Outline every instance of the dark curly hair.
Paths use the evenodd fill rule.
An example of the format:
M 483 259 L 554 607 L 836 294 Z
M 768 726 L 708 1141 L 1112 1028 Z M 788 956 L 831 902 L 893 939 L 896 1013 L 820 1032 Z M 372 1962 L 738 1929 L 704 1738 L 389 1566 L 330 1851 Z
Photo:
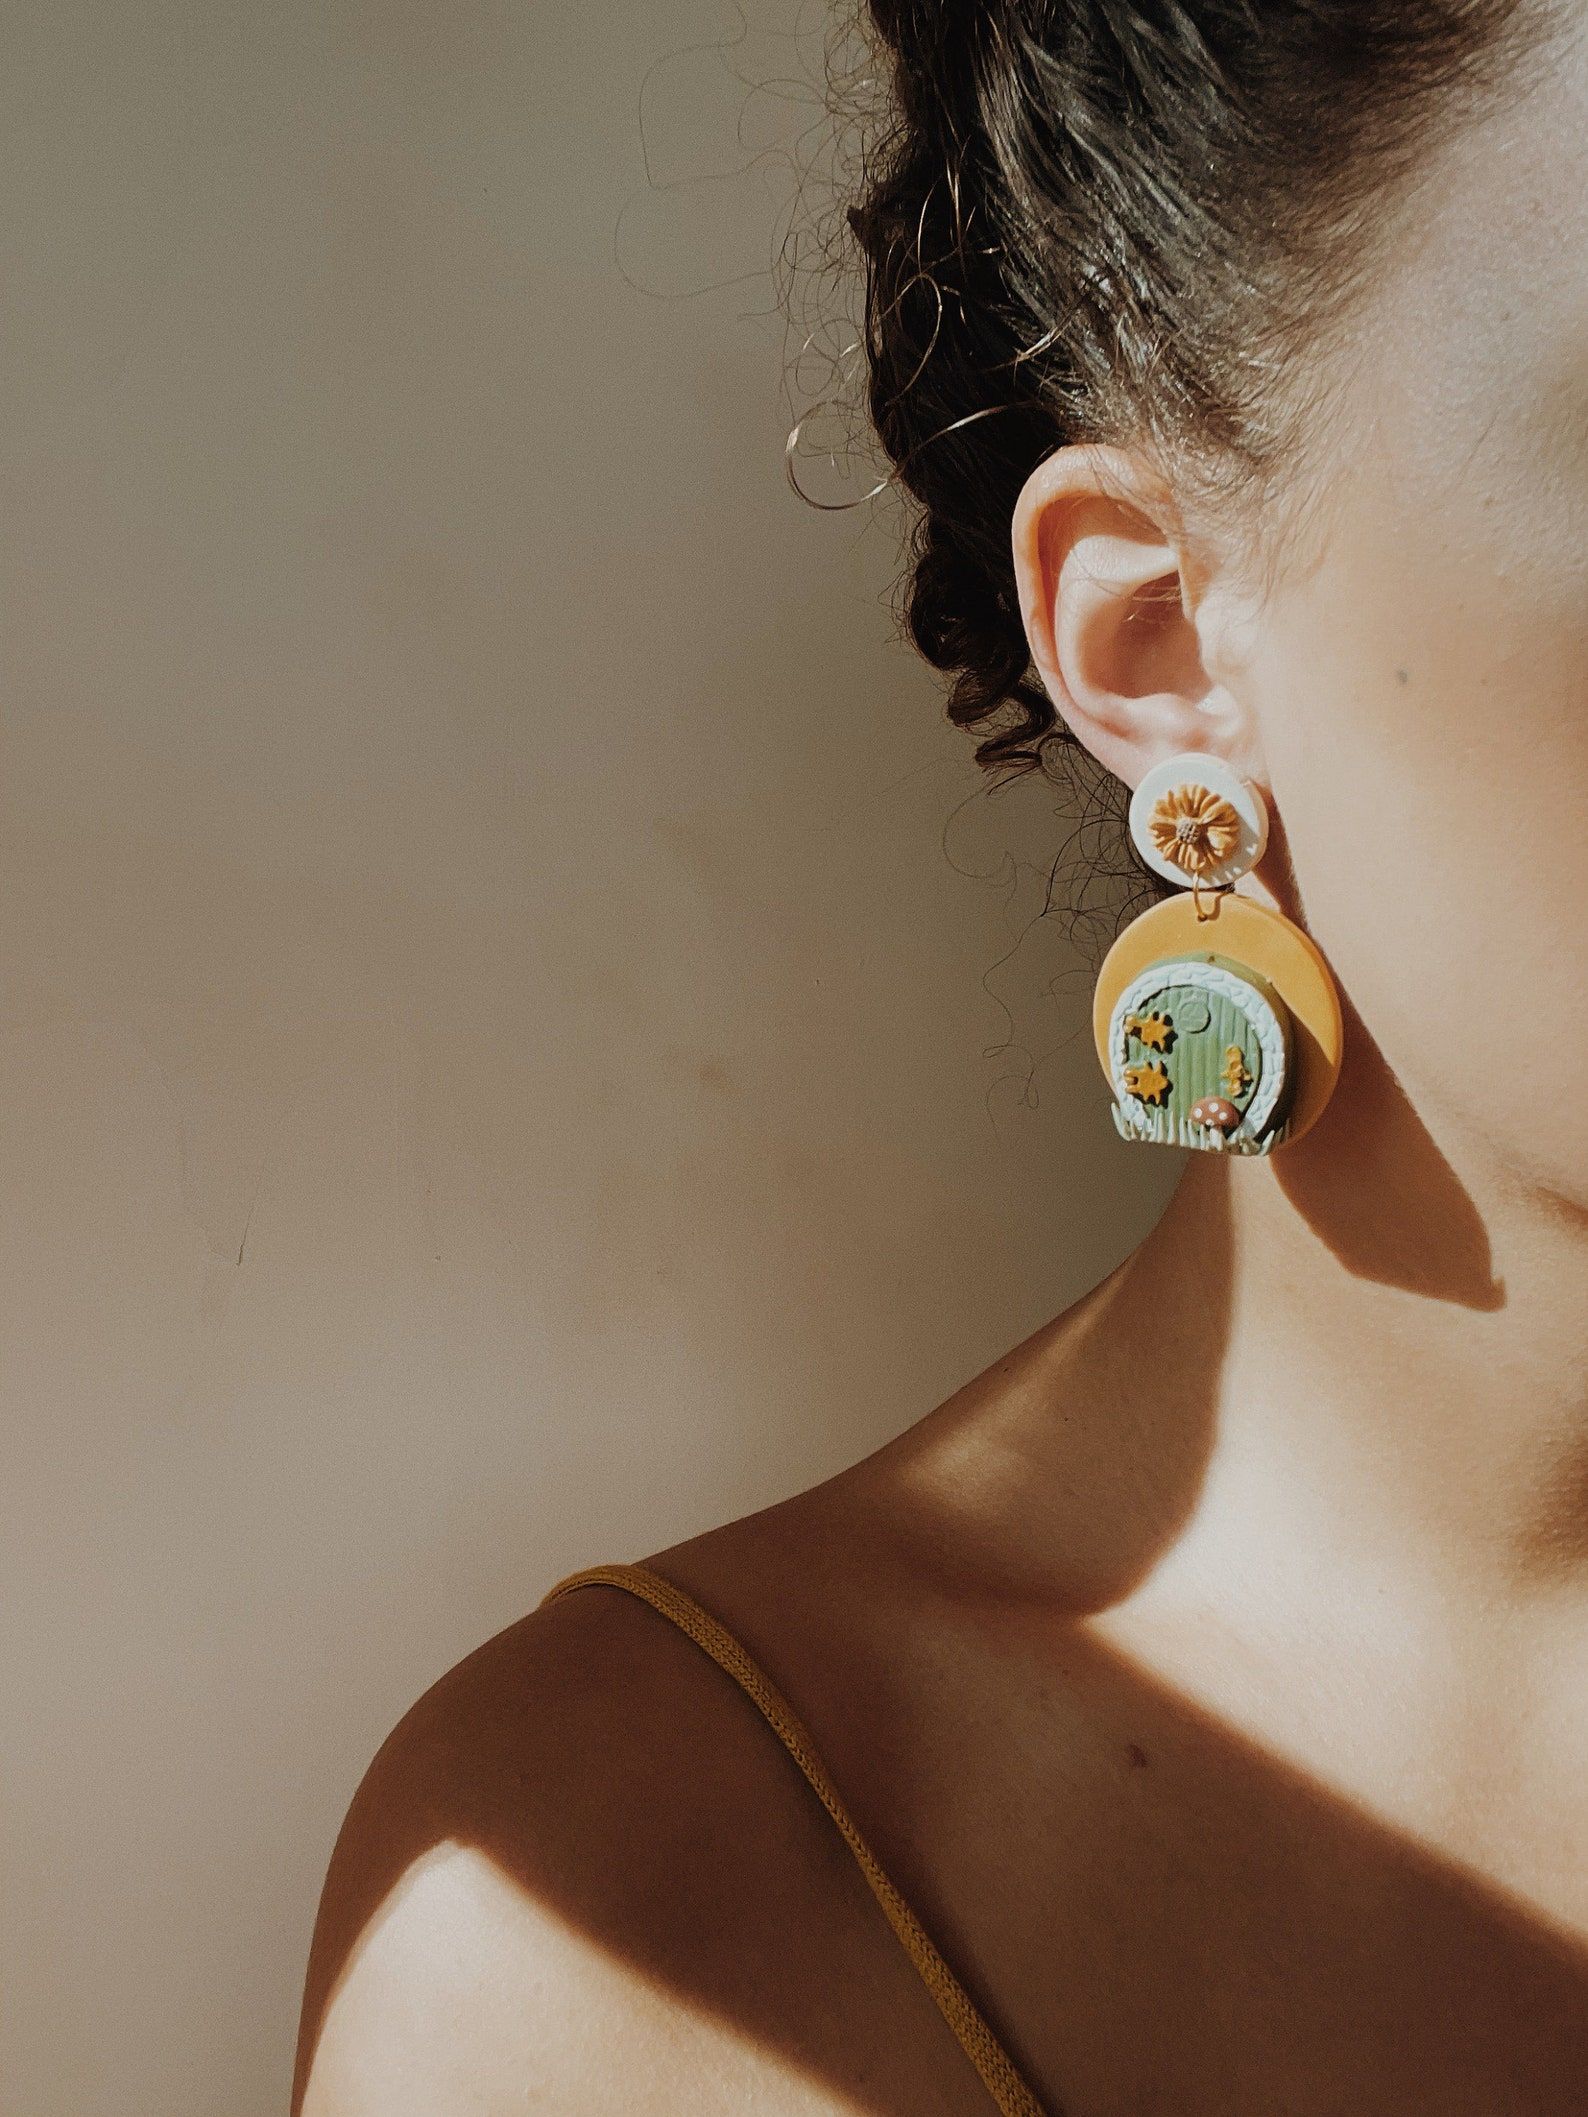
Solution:
M 1146 444 L 1209 504 L 1273 494 L 1278 471 L 1295 472 L 1309 428 L 1304 351 L 1349 321 L 1353 297 L 1370 282 L 1394 201 L 1410 196 L 1426 145 L 1461 113 L 1530 78 L 1521 55 L 1542 49 L 1557 15 L 1547 0 L 871 0 L 867 10 L 887 73 L 885 120 L 865 147 L 860 188 L 846 214 L 864 257 L 866 392 L 871 421 L 900 481 L 921 504 L 910 546 L 903 611 L 910 635 L 930 664 L 951 675 L 948 717 L 980 735 L 977 762 L 1018 772 L 1043 763 L 1066 734 L 1031 665 L 1015 593 L 1010 518 L 1026 476 L 1057 445 L 1078 439 Z

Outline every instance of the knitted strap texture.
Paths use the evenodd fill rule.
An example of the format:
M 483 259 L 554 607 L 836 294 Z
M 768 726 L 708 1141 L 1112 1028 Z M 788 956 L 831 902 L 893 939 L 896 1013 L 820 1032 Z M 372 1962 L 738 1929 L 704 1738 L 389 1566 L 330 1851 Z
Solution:
M 728 1630 L 685 1593 L 652 1571 L 637 1564 L 607 1564 L 576 1571 L 553 1586 L 542 1599 L 542 1607 L 559 1595 L 590 1584 L 619 1587 L 649 1603 L 695 1641 L 741 1687 L 774 1730 L 840 1832 L 893 1929 L 1003 2117 L 1047 2117 L 1043 2108 L 883 1867 L 848 1812 L 792 1706 Z

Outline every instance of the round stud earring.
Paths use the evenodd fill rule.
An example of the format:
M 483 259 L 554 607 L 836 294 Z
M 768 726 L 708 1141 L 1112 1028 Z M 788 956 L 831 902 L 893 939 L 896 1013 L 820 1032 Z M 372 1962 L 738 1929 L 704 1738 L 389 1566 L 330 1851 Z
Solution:
M 1233 884 L 1260 860 L 1268 839 L 1268 812 L 1260 790 L 1216 756 L 1190 751 L 1167 759 L 1146 775 L 1130 802 L 1131 839 L 1153 871 L 1189 893 L 1160 902 L 1124 929 L 1103 963 L 1094 997 L 1094 1029 L 1100 1061 L 1115 1095 L 1114 1124 L 1124 1138 L 1235 1154 L 1264 1155 L 1299 1138 L 1322 1113 L 1338 1077 L 1344 1036 L 1339 996 L 1326 961 L 1308 935 L 1281 914 L 1233 893 Z

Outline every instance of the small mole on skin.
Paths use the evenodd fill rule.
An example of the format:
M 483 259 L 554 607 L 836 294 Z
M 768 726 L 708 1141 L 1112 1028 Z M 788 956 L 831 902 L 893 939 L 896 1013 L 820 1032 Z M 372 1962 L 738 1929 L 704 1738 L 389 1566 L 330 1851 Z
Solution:
M 1146 1752 L 1141 1746 L 1134 1742 L 1129 1742 L 1126 1746 L 1126 1751 L 1129 1761 L 1133 1767 L 1140 1768 L 1146 1767 L 1150 1761 Z
M 1398 682 L 1404 685 L 1409 682 L 1409 674 L 1406 668 L 1397 668 L 1395 673 Z

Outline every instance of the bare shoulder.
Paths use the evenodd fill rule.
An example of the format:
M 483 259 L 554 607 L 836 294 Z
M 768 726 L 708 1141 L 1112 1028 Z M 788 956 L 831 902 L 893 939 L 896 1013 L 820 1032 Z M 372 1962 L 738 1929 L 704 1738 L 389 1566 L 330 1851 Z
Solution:
M 302 2117 L 482 2117 L 530 2106 L 572 2117 L 600 2111 L 822 2113 L 856 2106 L 936 2117 L 976 2107 L 982 2091 L 841 1836 L 755 1705 L 702 1648 L 643 1600 L 609 1587 L 585 1587 L 548 1602 L 468 1656 L 410 1708 L 377 1754 L 351 1804 L 326 1879 L 308 1971 L 294 2108 Z M 956 1733 L 997 1719 L 996 1671 L 984 1649 L 985 1577 L 1004 1574 L 986 1525 L 1002 1508 L 998 1480 L 1025 1476 L 1026 1452 L 1003 1429 L 1049 1381 L 1041 1334 L 986 1371 L 887 1448 L 789 1499 L 656 1553 L 645 1563 L 720 1619 L 791 1701 L 896 1881 L 932 1917 L 942 1873 L 917 1848 L 944 1846 L 954 1818 L 923 1806 L 924 1788 L 964 1783 Z
M 344 1821 L 324 1887 L 306 1983 L 294 2110 L 307 2117 L 435 2117 L 534 2107 L 578 2117 L 598 2110 L 828 2112 L 878 2088 L 878 2010 L 898 2027 L 897 2106 L 926 2113 L 954 2106 L 941 2100 L 939 2025 L 838 1836 L 750 1702 L 693 1642 L 643 1602 L 609 1588 L 585 1588 L 555 1599 L 482 1646 L 426 1693 L 399 1722 L 369 1767 Z

